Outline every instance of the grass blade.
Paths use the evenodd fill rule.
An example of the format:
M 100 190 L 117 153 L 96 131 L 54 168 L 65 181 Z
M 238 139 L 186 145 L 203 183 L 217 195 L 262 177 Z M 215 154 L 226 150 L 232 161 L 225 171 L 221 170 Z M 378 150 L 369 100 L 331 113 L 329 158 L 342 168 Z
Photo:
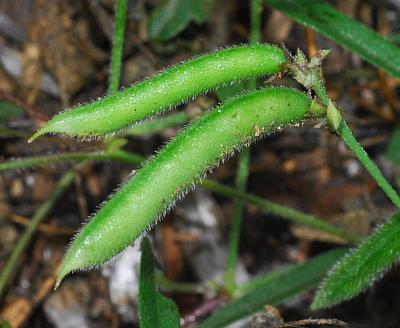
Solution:
M 0 123 L 5 123 L 14 119 L 21 117 L 23 114 L 23 110 L 19 107 L 12 103 L 5 101 L 0 101 Z
M 149 26 L 149 34 L 151 39 L 158 41 L 166 41 L 173 38 L 187 27 L 192 18 L 193 6 L 192 0 L 168 0 L 154 10 L 150 17 Z
M 145 328 L 152 328 L 156 327 L 163 328 L 169 328 L 180 327 L 180 317 L 178 309 L 173 301 L 160 294 L 156 289 L 154 281 L 154 259 L 149 241 L 144 237 L 141 247 L 142 254 L 141 257 L 139 291 L 139 305 L 140 327 Z
M 219 328 L 258 311 L 266 304 L 278 304 L 318 283 L 325 273 L 345 251 L 343 248 L 337 250 L 325 253 L 310 260 L 303 264 L 293 266 L 271 274 L 264 277 L 245 294 L 225 307 L 217 311 L 200 326 L 202 328 Z
M 357 295 L 369 286 L 395 263 L 400 257 L 400 212 L 392 217 L 370 237 L 357 248 L 344 257 L 323 282 L 316 296 L 312 305 L 313 309 L 325 308 L 347 300 Z
M 384 70 L 389 74 L 400 79 L 400 49 L 386 39 L 364 25 L 342 14 L 333 7 L 323 0 L 267 0 L 268 4 L 291 18 L 304 25 L 312 28 L 346 48 L 351 50 L 370 63 Z

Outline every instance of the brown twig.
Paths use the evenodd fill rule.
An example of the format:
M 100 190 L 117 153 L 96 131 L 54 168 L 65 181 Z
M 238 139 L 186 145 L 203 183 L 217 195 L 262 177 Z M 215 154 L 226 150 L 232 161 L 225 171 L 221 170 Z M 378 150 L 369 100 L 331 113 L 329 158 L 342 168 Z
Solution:
M 57 227 L 49 224 L 43 223 L 41 223 L 38 227 L 38 231 L 39 231 L 46 234 L 54 236 L 55 235 L 61 235 L 70 236 L 74 234 L 77 230 L 78 229 L 63 227 Z M 30 221 L 31 220 L 23 216 L 15 214 L 10 214 L 6 216 L 6 218 L 13 222 L 21 225 L 26 226 L 29 224 Z
M 192 312 L 181 319 L 181 326 L 182 328 L 187 327 L 202 318 L 208 315 L 223 304 L 222 300 L 219 298 L 214 298 L 204 303 L 192 311 Z
M 313 57 L 317 55 L 317 48 L 315 38 L 315 34 L 313 29 L 306 27 L 304 29 L 306 39 L 307 47 L 307 53 L 309 58 Z

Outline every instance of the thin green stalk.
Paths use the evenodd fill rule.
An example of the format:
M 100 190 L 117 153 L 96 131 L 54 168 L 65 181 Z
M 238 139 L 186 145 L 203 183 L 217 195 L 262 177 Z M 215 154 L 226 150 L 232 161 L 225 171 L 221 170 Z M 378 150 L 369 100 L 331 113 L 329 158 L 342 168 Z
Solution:
M 124 42 L 124 38 L 126 23 L 127 0 L 118 0 L 116 5 L 115 18 L 115 23 L 113 43 L 111 59 L 109 79 L 109 93 L 111 94 L 117 91 L 119 87 L 120 81 L 121 70 L 122 62 L 122 55 Z
M 47 216 L 55 204 L 74 180 L 76 174 L 74 170 L 69 170 L 63 175 L 54 191 L 44 203 L 39 208 L 35 213 L 30 222 L 16 244 L 5 266 L 0 274 L 0 299 L 1 299 L 8 284 L 12 279 L 22 253 L 24 252 L 38 226 Z
M 262 1 L 260 0 L 251 0 L 251 23 L 250 40 L 249 40 L 252 44 L 260 42 L 261 38 L 261 21 L 262 5 Z
M 260 0 L 250 0 L 251 2 L 251 29 L 250 33 L 249 42 L 252 44 L 256 44 L 261 41 L 261 21 L 262 5 L 262 1 Z M 257 87 L 257 79 L 252 79 L 247 82 L 247 86 L 250 91 L 255 90 Z
M 232 224 L 230 236 L 230 242 L 229 246 L 228 255 L 227 266 L 224 275 L 224 282 L 228 290 L 232 290 L 233 291 L 236 285 L 236 281 L 235 277 L 238 253 L 240 238 L 240 231 L 242 222 L 243 212 L 243 203 L 240 199 L 235 199 L 234 207 L 235 209 L 234 214 L 234 218 Z M 240 153 L 240 157 L 237 171 L 236 182 L 236 187 L 239 192 L 244 192 L 246 188 L 250 155 L 250 150 L 247 148 Z
M 385 178 L 375 163 L 371 160 L 366 152 L 355 138 L 340 112 L 329 99 L 324 83 L 323 83 L 321 75 L 319 75 L 313 88 L 317 95 L 325 106 L 327 106 L 327 116 L 328 124 L 334 132 L 338 134 L 364 167 L 369 172 L 371 176 L 384 192 L 394 205 L 400 208 L 400 198 L 398 194 L 395 190 Z
M 394 205 L 400 208 L 400 198 L 396 191 L 384 177 L 379 169 L 375 164 L 369 157 L 365 151 L 355 138 L 343 118 L 337 132 L 342 139 L 357 158 L 365 168 L 391 201 L 392 201 Z
M 156 276 L 155 277 L 156 283 L 160 289 L 161 289 L 168 292 L 189 293 L 204 294 L 209 287 L 204 284 L 195 283 L 179 282 L 172 281 L 166 277 L 161 273 L 156 272 Z
M 0 136 L 22 138 L 26 138 L 30 136 L 30 133 L 23 132 L 15 130 L 2 127 L 0 127 Z
M 241 200 L 236 199 L 234 205 L 234 217 L 231 230 L 227 264 L 224 276 L 224 282 L 228 290 L 232 290 L 233 291 L 236 285 L 236 280 L 235 276 L 240 238 L 240 232 L 243 215 L 243 204 Z M 250 154 L 250 148 L 245 148 L 240 153 L 236 179 L 236 187 L 239 192 L 244 192 L 246 189 L 248 177 Z M 250 43 L 255 44 L 261 40 L 261 20 L 262 4 L 261 0 L 251 0 L 251 22 Z M 247 82 L 248 89 L 253 92 L 257 87 L 257 79 L 253 79 Z
M 201 186 L 207 189 L 227 197 L 239 199 L 243 202 L 253 205 L 265 212 L 282 217 L 296 223 L 311 227 L 312 228 L 320 230 L 336 236 L 353 243 L 357 243 L 361 241 L 362 237 L 355 233 L 334 226 L 323 219 L 312 215 L 303 213 L 298 211 L 252 195 L 238 191 L 232 188 L 224 186 L 216 182 L 209 180 L 203 180 Z
M 33 167 L 46 165 L 59 162 L 68 161 L 101 160 L 114 160 L 124 162 L 135 165 L 139 164 L 143 161 L 143 157 L 123 150 L 117 150 L 110 152 L 103 151 L 85 152 L 80 152 L 64 153 L 49 155 L 16 159 L 2 163 L 0 163 L 0 172 L 11 170 L 22 169 Z
M 139 136 L 149 135 L 161 132 L 168 128 L 175 127 L 183 124 L 188 122 L 190 118 L 186 112 L 180 112 L 158 118 L 151 119 L 144 121 L 137 125 L 123 132 L 124 135 Z
M 124 162 L 128 164 L 137 165 L 142 163 L 145 159 L 143 156 L 130 152 L 120 149 L 111 153 L 105 154 L 108 155 L 103 158 L 105 159 L 116 160 L 122 162 Z

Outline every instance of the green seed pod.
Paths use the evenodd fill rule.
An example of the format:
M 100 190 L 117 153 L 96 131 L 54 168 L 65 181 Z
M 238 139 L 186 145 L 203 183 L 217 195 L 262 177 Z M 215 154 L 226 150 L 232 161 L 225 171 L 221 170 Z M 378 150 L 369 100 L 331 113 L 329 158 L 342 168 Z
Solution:
M 124 90 L 94 102 L 65 111 L 57 115 L 31 137 L 29 141 L 33 141 L 37 137 L 46 133 L 59 133 L 72 136 L 83 137 L 91 137 L 116 132 L 133 124 L 177 105 L 193 97 L 233 81 L 273 74 L 280 71 L 286 60 L 285 55 L 281 49 L 270 45 L 259 44 L 247 46 L 241 46 L 229 48 L 189 60 L 179 65 L 170 68 L 153 77 L 136 84 Z
M 129 180 L 99 211 L 74 239 L 65 257 L 63 265 L 58 276 L 57 285 L 70 272 L 95 266 L 104 263 L 129 245 L 143 232 L 148 229 L 197 181 L 210 169 L 235 151 L 262 135 L 273 132 L 282 127 L 302 121 L 310 112 L 310 100 L 305 94 L 288 88 L 267 88 L 233 99 L 205 114 L 185 129 L 171 141 L 152 159 Z

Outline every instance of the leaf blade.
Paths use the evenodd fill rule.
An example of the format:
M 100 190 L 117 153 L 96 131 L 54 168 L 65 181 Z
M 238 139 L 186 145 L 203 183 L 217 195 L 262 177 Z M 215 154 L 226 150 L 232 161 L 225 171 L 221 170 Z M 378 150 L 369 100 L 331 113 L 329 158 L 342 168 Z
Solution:
M 390 138 L 386 154 L 386 156 L 392 163 L 396 165 L 400 165 L 400 125 L 397 125 L 394 129 L 394 130 L 391 137 Z
M 139 306 L 140 326 L 143 328 L 154 328 L 152 327 L 169 328 L 180 328 L 180 318 L 178 309 L 174 302 L 161 294 L 157 291 L 154 281 L 154 259 L 149 241 L 144 237 L 141 247 L 142 254 L 141 259 L 140 270 L 139 293 Z
M 390 266 L 400 258 L 400 241 L 398 237 L 400 233 L 400 212 L 390 218 L 385 224 L 378 229 L 356 249 L 345 255 L 323 282 L 313 302 L 312 307 L 314 309 L 329 307 L 349 299 L 359 294 L 371 284 L 378 277 L 390 268 Z
M 171 39 L 184 30 L 191 20 L 192 16 L 192 0 L 167 0 L 167 1 L 155 9 L 151 15 L 149 23 L 149 34 L 152 39 L 159 41 L 166 41 Z
M 260 279 L 251 289 L 243 288 L 243 290 L 248 292 L 241 297 L 216 312 L 199 327 L 206 328 L 222 327 L 241 318 L 256 312 L 261 309 L 266 304 L 277 304 L 293 296 L 310 287 L 321 279 L 325 271 L 329 269 L 335 262 L 338 258 L 344 254 L 345 249 L 338 249 L 316 257 L 303 264 L 293 266 L 282 270 L 280 273 L 274 272 L 261 281 Z
M 282 12 L 289 17 L 304 25 L 312 28 L 346 48 L 352 50 L 365 60 L 374 65 L 381 68 L 394 77 L 400 78 L 400 49 L 386 39 L 364 25 L 342 14 L 329 4 L 322 0 L 267 0 L 267 3 L 274 8 Z
M 23 110 L 19 107 L 14 104 L 7 101 L 0 101 L 0 123 L 6 123 L 14 119 L 21 117 L 23 113 Z

